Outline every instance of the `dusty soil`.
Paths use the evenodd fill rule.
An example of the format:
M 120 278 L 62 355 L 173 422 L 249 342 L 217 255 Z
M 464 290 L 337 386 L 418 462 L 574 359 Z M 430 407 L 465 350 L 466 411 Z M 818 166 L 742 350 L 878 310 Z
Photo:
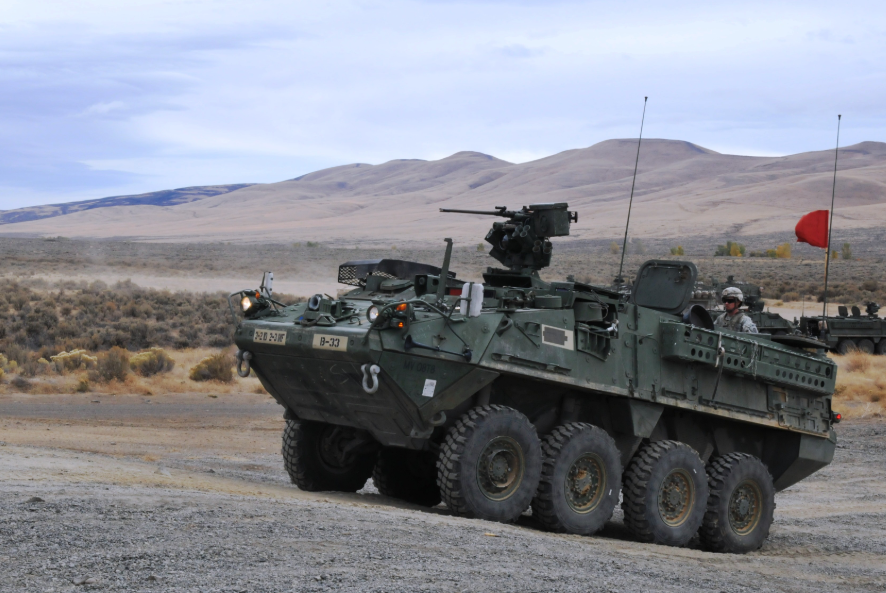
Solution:
M 280 456 L 281 409 L 264 394 L 184 394 L 155 396 L 78 394 L 78 395 L 0 395 L 0 566 L 0 590 L 7 591 L 405 591 L 886 591 L 886 424 L 878 421 L 847 421 L 840 425 L 840 442 L 834 464 L 777 496 L 778 506 L 770 538 L 761 551 L 743 556 L 709 554 L 693 547 L 676 549 L 633 542 L 617 513 L 598 537 L 546 534 L 525 514 L 515 526 L 452 517 L 445 508 L 423 509 L 380 496 L 370 483 L 358 494 L 304 493 L 287 482 Z

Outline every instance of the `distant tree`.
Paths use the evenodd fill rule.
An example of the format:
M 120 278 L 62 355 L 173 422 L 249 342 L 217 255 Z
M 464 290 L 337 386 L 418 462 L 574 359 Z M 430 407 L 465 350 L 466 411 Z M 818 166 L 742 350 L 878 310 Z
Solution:
M 620 250 L 619 246 L 617 242 L 613 241 L 610 245 L 609 248 L 611 254 L 617 255 L 620 251 Z
M 766 257 L 773 258 L 777 258 L 777 249 L 767 249 L 766 252 Z
M 842 259 L 849 260 L 853 259 L 850 243 L 844 243 L 842 247 Z
M 786 242 L 776 247 L 776 253 L 775 257 L 782 259 L 788 259 L 792 257 L 791 248 L 791 244 Z
M 673 256 L 681 256 L 685 255 L 683 247 L 678 245 L 677 247 L 670 248 L 670 254 Z
M 725 245 L 719 245 L 716 250 L 714 256 L 727 256 L 740 257 L 745 255 L 746 251 L 746 247 L 738 242 L 728 241 Z

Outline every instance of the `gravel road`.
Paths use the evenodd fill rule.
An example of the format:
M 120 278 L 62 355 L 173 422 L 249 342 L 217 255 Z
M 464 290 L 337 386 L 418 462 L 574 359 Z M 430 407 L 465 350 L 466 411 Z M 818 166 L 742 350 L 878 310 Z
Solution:
M 304 493 L 287 482 L 279 455 L 280 407 L 260 395 L 100 396 L 78 394 L 63 396 L 0 396 L 0 591 L 224 591 L 228 592 L 355 591 L 387 592 L 540 591 L 886 591 L 886 423 L 848 420 L 840 425 L 840 442 L 834 464 L 779 495 L 772 535 L 761 551 L 743 556 L 712 554 L 694 548 L 676 549 L 633 542 L 617 513 L 601 534 L 592 538 L 542 532 L 527 514 L 514 526 L 452 517 L 444 507 L 421 509 L 379 495 L 370 484 L 358 494 Z

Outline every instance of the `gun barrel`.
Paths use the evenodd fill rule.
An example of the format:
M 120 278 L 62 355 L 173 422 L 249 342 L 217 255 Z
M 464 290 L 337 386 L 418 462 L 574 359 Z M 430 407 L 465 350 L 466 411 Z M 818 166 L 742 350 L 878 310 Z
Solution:
M 481 211 L 477 210 L 455 209 L 440 208 L 440 212 L 449 213 L 462 213 L 482 215 L 487 215 L 509 217 L 514 213 L 509 212 L 503 207 L 495 211 Z

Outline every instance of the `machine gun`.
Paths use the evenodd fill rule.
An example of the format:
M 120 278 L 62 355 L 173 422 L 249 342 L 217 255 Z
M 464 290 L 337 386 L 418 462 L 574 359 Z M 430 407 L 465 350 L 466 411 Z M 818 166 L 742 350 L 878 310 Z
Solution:
M 492 247 L 490 255 L 513 271 L 522 272 L 531 272 L 539 270 L 550 265 L 553 245 L 548 238 L 569 235 L 570 224 L 578 220 L 578 212 L 568 211 L 568 203 L 550 203 L 546 204 L 534 204 L 517 211 L 511 211 L 504 207 L 498 207 L 493 211 L 482 211 L 440 208 L 440 212 L 501 216 L 509 220 L 501 222 L 494 222 L 485 239 Z

